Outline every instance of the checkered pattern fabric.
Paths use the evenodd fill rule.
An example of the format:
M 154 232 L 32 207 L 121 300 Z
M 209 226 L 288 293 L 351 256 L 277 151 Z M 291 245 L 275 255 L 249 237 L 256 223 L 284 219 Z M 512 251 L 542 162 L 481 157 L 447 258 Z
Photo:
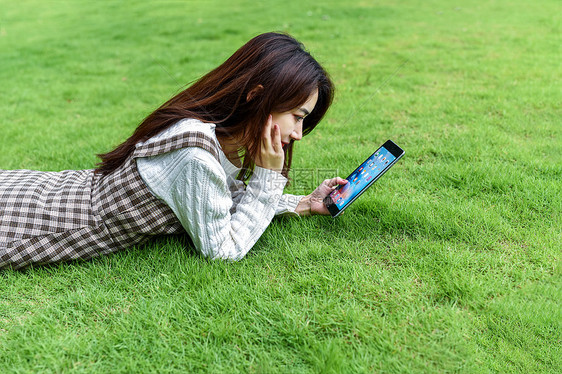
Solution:
M 0 269 L 7 268 L 19 269 L 34 264 L 43 264 L 78 259 L 87 259 L 143 243 L 155 235 L 186 233 L 169 207 L 151 194 L 137 171 L 135 158 L 153 156 L 189 146 L 200 147 L 210 152 L 218 159 L 218 146 L 215 140 L 202 133 L 195 132 L 182 134 L 162 141 L 138 146 L 132 156 L 115 171 L 107 175 L 95 174 L 93 170 L 50 172 L 19 170 L 10 171 L 0 170 Z

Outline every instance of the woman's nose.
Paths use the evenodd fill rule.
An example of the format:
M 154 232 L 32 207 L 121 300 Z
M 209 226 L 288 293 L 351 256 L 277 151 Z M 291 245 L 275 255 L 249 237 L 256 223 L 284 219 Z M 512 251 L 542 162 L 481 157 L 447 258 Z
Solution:
M 291 133 L 291 138 L 295 140 L 301 140 L 302 138 L 302 124 L 298 124 L 295 128 L 292 134 Z

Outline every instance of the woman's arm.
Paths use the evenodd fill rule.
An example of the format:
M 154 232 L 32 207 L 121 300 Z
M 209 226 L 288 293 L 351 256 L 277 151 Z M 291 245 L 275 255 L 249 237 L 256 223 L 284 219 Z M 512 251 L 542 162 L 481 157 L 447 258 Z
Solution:
M 283 194 L 280 198 L 276 207 L 275 215 L 293 215 L 297 216 L 299 215 L 296 209 L 302 198 L 306 197 L 302 195 Z M 230 188 L 233 204 L 231 208 L 231 213 L 234 213 L 245 191 L 245 184 L 239 180 L 231 181 L 229 188 Z
M 319 215 L 330 215 L 323 202 L 324 197 L 330 194 L 338 185 L 347 184 L 347 180 L 338 177 L 330 179 L 324 180 L 317 188 L 314 192 L 306 196 L 302 195 L 283 194 L 280 198 L 274 215 L 292 214 L 300 216 Z M 232 195 L 233 204 L 231 212 L 235 212 L 240 199 L 244 192 L 244 182 L 237 180 L 232 182 L 230 187 Z

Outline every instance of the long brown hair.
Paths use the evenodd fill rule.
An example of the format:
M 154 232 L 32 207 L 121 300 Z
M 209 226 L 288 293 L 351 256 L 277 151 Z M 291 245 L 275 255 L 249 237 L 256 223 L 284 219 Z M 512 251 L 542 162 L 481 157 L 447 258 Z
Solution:
M 315 59 L 306 51 L 301 43 L 287 34 L 273 33 L 265 33 L 255 37 L 239 49 L 222 64 L 173 97 L 144 119 L 132 136 L 112 151 L 98 156 L 102 159 L 95 172 L 107 174 L 118 168 L 133 152 L 136 144 L 147 140 L 184 118 L 193 118 L 206 122 L 216 124 L 215 132 L 219 139 L 233 137 L 240 138 L 244 148 L 244 169 L 253 169 L 253 161 L 259 153 L 263 129 L 270 113 L 289 111 L 303 104 L 315 89 L 318 89 L 318 98 L 315 108 L 303 121 L 303 135 L 310 133 L 322 118 L 333 100 L 334 87 L 327 73 Z M 292 158 L 293 141 L 285 147 L 285 163 L 283 173 L 287 177 Z M 256 90 L 260 85 L 264 88 Z

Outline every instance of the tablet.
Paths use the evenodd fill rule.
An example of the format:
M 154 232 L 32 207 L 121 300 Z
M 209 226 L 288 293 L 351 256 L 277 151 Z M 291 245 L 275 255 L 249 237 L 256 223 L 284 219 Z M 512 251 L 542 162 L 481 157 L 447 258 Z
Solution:
M 353 172 L 346 179 L 348 183 L 339 186 L 324 199 L 325 204 L 332 217 L 336 217 L 344 211 L 348 207 L 377 180 L 397 162 L 405 153 L 402 149 L 391 140 L 388 140 L 379 148 Z

